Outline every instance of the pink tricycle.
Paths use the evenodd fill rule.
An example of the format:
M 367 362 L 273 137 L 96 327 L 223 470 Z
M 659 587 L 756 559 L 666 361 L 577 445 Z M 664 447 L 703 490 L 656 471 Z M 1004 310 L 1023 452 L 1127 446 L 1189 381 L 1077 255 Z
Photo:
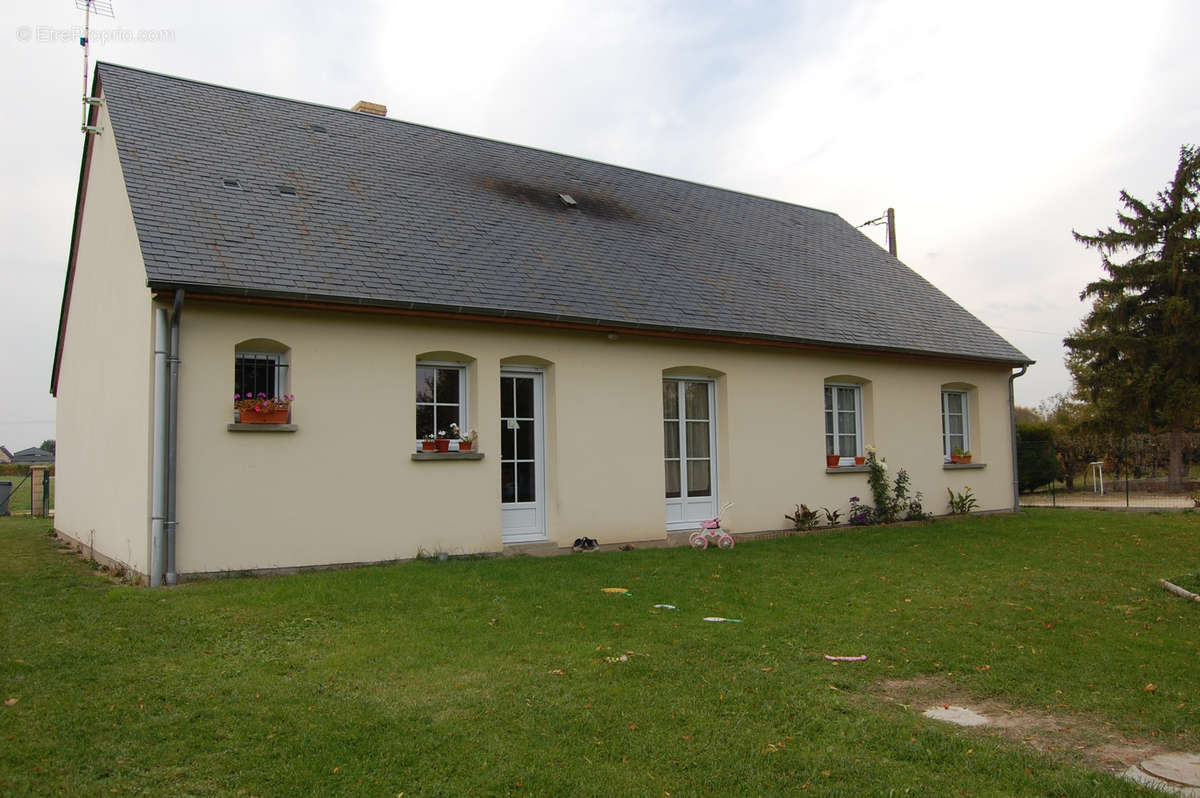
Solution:
M 689 542 L 692 548 L 706 549 L 710 542 L 715 542 L 720 549 L 734 548 L 735 542 L 731 535 L 720 527 L 720 517 L 728 508 L 732 506 L 734 502 L 729 502 L 721 506 L 719 516 L 713 519 L 700 522 L 700 529 L 689 536 Z

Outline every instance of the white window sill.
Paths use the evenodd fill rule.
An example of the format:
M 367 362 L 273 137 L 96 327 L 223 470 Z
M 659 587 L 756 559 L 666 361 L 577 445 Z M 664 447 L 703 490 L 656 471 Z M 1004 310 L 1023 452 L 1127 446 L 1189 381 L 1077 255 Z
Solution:
M 870 471 L 870 467 L 866 465 L 850 465 L 848 466 L 841 466 L 834 468 L 826 467 L 825 473 L 829 474 L 850 473 L 867 473 Z
M 982 469 L 986 467 L 986 463 L 978 463 L 974 462 L 970 463 L 959 463 L 943 462 L 943 470 L 977 469 Z
M 231 432 L 284 432 L 288 433 L 298 431 L 298 425 L 292 424 L 255 424 L 231 423 L 227 425 L 227 430 Z

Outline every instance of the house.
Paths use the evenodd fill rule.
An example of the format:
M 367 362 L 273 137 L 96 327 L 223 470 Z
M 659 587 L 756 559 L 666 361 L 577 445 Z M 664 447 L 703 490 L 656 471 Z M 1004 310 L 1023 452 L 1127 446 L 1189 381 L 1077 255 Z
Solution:
M 16 452 L 11 459 L 11 463 L 18 465 L 53 465 L 55 462 L 55 454 L 36 447 L 32 447 Z
M 853 461 L 873 443 L 893 468 L 905 467 L 933 512 L 948 513 L 947 490 L 971 486 L 982 510 L 1010 510 L 1015 504 L 1011 385 L 1031 361 L 972 315 L 833 213 L 581 159 L 396 121 L 368 102 L 346 111 L 102 63 L 98 66 L 82 164 L 52 382 L 57 401 L 57 529 L 158 582 L 187 574 L 382 561 L 434 550 L 458 553 L 561 549 L 583 535 L 608 543 L 664 540 L 720 512 L 733 533 L 778 529 L 795 503 L 846 508 L 848 496 L 869 496 L 866 474 Z M 286 424 L 235 422 L 232 393 L 295 395 Z M 420 439 L 453 423 L 479 431 L 474 451 L 421 452 Z M 972 450 L 969 467 L 948 462 L 953 448 Z
M 8 464 L 12 462 L 13 454 L 4 446 L 0 444 L 0 465 L 4 464 Z

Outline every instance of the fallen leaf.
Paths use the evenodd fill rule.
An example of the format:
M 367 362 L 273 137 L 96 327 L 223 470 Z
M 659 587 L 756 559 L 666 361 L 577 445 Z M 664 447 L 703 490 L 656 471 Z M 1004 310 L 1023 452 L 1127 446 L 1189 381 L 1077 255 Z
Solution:
M 5 700 L 5 705 L 10 707 L 18 703 L 19 699 L 18 697 L 12 697 Z
M 1151 683 L 1146 685 L 1143 689 L 1144 692 L 1154 693 L 1157 688 L 1155 684 Z
M 559 669 L 555 669 L 548 671 L 549 674 L 554 675 L 565 675 L 565 671 L 560 668 Z

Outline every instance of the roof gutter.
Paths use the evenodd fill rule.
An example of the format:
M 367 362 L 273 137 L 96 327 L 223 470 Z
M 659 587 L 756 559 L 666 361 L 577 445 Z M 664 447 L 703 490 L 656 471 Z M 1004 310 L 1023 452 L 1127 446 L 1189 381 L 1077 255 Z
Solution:
M 1018 447 L 1015 414 L 1014 381 L 1026 373 L 1029 364 L 1022 364 L 1019 371 L 1011 373 L 1008 379 L 1012 462 L 1013 512 L 1019 511 L 1019 482 L 1018 459 Z

